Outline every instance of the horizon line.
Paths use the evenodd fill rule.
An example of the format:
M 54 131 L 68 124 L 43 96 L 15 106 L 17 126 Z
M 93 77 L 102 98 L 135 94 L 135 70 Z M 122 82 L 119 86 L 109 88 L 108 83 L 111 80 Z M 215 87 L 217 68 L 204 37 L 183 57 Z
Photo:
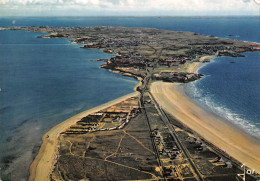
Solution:
M 203 17 L 203 18 L 208 17 L 212 18 L 215 17 L 260 17 L 257 15 L 49 15 L 51 16 L 45 15 L 28 15 L 30 16 L 24 15 L 3 15 L 0 18 L 7 17 L 104 17 L 102 18 L 107 17 L 134 17 L 132 18 L 139 17 L 156 17 L 161 18 L 159 17 L 165 18 L 170 17 L 168 18 L 175 17 L 198 17 L 196 18 Z

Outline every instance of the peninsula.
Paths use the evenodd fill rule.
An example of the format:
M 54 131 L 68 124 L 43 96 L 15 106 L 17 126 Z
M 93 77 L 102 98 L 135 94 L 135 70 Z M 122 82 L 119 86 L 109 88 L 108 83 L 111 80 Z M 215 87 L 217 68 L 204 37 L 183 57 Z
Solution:
M 260 179 L 260 151 L 260 141 L 226 120 L 205 110 L 186 97 L 182 91 L 178 89 L 178 85 L 199 79 L 204 75 L 196 73 L 199 65 L 208 62 L 215 56 L 225 56 L 240 57 L 242 52 L 259 51 L 260 45 L 256 43 L 234 40 L 202 35 L 195 33 L 142 28 L 110 27 L 55 27 L 37 26 L 33 27 L 2 27 L 1 30 L 19 30 L 49 33 L 38 38 L 73 38 L 72 43 L 82 44 L 82 48 L 90 48 L 101 49 L 105 52 L 114 54 L 113 58 L 98 60 L 105 63 L 100 67 L 138 79 L 140 83 L 135 87 L 135 92 L 108 103 L 79 114 L 59 124 L 46 133 L 43 137 L 43 142 L 38 154 L 30 168 L 30 180 L 180 180 L 239 180 L 244 171 L 240 166 L 244 163 L 248 173 L 246 176 L 247 180 L 255 180 Z

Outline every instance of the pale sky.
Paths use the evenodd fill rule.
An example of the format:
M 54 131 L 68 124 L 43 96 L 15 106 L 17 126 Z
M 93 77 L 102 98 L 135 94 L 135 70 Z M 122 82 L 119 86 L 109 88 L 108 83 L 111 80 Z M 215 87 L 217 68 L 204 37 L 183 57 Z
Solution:
M 0 17 L 5 16 L 217 16 L 240 15 L 258 16 L 260 11 L 260 5 L 257 4 L 260 0 L 0 0 Z

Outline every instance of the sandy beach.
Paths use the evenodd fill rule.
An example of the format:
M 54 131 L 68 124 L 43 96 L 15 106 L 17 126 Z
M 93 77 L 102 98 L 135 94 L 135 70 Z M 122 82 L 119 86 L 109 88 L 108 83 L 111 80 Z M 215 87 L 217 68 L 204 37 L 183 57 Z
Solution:
M 54 162 L 55 162 L 57 155 L 56 155 L 58 139 L 60 133 L 67 129 L 70 126 L 78 121 L 82 118 L 90 114 L 106 108 L 110 106 L 118 103 L 124 100 L 130 98 L 128 97 L 138 96 L 139 92 L 133 92 L 135 93 L 128 94 L 124 96 L 104 104 L 86 111 L 80 113 L 72 117 L 57 125 L 47 132 L 43 137 L 43 142 L 37 156 L 36 157 L 30 167 L 30 175 L 29 180 L 31 181 L 35 180 L 36 181 L 42 181 L 49 180 L 49 177 L 52 171 Z
M 194 103 L 177 88 L 176 84 L 171 83 L 159 82 L 154 82 L 151 86 L 151 92 L 162 108 L 172 115 L 172 116 L 185 125 L 216 146 L 224 151 L 232 157 L 259 173 L 260 173 L 260 151 L 256 151 L 260 149 L 260 141 L 252 137 L 247 134 L 241 129 L 229 122 L 207 111 Z
M 260 140 L 253 137 L 249 135 L 243 130 L 229 121 L 215 114 L 208 111 L 196 104 L 190 99 L 178 88 L 178 83 L 153 82 L 151 86 L 151 92 L 160 105 L 169 113 L 175 118 L 179 121 L 222 150 L 232 157 L 259 173 L 260 173 L 260 151 L 256 151 L 260 149 Z M 202 64 L 205 59 L 211 59 L 215 56 L 204 56 L 198 62 L 194 62 L 191 64 L 187 64 L 185 70 L 188 72 L 197 73 L 199 68 Z
M 155 98 L 162 108 L 168 112 L 179 121 L 219 148 L 221 149 L 234 158 L 259 173 L 260 173 L 260 152 L 255 150 L 260 150 L 260 141 L 248 135 L 241 129 L 226 120 L 214 114 L 209 112 L 197 105 L 179 90 L 177 83 L 166 83 L 161 81 L 152 83 L 150 89 Z M 30 181 L 37 180 L 41 181 L 48 180 L 57 157 L 57 147 L 59 134 L 73 124 L 80 120 L 81 118 L 115 104 L 120 102 L 130 97 L 139 95 L 137 92 L 132 93 L 99 106 L 83 112 L 76 115 L 55 126 L 44 135 L 42 144 L 38 154 L 31 165 L 30 170 Z M 206 56 L 201 58 L 199 62 L 194 62 L 183 67 L 183 70 L 190 72 L 197 72 L 198 68 L 202 65 L 201 62 L 207 58 L 212 58 L 212 56 Z
M 181 68 L 182 71 L 187 72 L 194 73 L 198 73 L 198 69 L 207 63 L 202 63 L 203 61 L 207 59 L 210 60 L 214 58 L 216 56 L 204 56 L 200 58 L 198 62 L 193 62 L 188 64 L 184 64 Z

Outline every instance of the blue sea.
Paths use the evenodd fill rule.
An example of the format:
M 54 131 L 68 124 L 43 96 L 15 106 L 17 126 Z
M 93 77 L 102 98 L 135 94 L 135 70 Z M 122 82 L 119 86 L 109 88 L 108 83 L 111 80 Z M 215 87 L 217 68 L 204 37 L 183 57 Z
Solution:
M 259 139 L 260 137 L 260 65 L 260 52 L 251 52 L 249 53 L 242 53 L 247 57 L 243 58 L 221 57 L 217 57 L 210 63 L 200 68 L 198 72 L 204 75 L 202 79 L 185 85 L 186 94 L 201 105 L 210 111 L 215 113 L 223 117 L 242 128 L 248 133 Z
M 80 49 L 80 45 L 71 44 L 69 39 L 46 39 L 36 38 L 43 33 L 16 31 L 0 31 L 0 162 L 0 179 L 5 180 L 27 180 L 29 166 L 37 152 L 40 145 L 42 135 L 52 127 L 75 114 L 129 93 L 133 91 L 133 87 L 137 84 L 136 80 L 99 68 L 102 62 L 90 61 L 96 59 L 113 57 L 113 55 L 104 53 L 99 50 Z M 210 110 L 227 118 L 231 121 L 240 126 L 256 137 L 260 138 L 260 52 L 244 53 L 245 58 L 216 57 L 212 62 L 202 67 L 199 72 L 205 75 L 203 79 L 186 85 L 187 94 L 200 104 Z M 0 26 L 112 26 L 143 27 L 182 31 L 189 31 L 202 34 L 247 41 L 260 42 L 259 30 L 260 30 L 259 17 L 6 17 L 0 19 Z

